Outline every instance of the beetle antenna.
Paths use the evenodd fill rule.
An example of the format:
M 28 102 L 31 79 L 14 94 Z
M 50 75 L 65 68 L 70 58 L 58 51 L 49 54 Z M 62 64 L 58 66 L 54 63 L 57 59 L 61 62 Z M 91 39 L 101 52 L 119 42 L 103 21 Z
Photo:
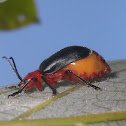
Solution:
M 10 65 L 12 69 L 16 74 L 18 78 L 22 81 L 22 79 L 17 70 L 15 62 L 13 58 L 14 57 L 10 57 L 8 60 L 8 58 L 4 56 L 4 57 L 1 58 L 5 58 Z M 13 66 L 11 63 L 9 59 L 11 59 L 13 63 Z
M 18 78 L 22 81 L 22 80 L 21 76 L 20 76 L 18 71 L 14 60 L 13 57 L 8 58 L 11 59 L 13 63 L 15 70 L 15 72 Z

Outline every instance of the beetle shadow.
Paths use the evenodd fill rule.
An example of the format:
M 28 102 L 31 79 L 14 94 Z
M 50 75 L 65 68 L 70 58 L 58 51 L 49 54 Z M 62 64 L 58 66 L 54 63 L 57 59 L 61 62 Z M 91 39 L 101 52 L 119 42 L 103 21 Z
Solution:
M 70 86 L 74 85 L 73 86 L 78 84 L 78 82 L 73 82 L 66 80 L 64 80 L 64 81 L 56 83 L 57 84 L 53 85 L 52 86 L 57 89 L 58 88 L 62 86 L 63 87 Z M 34 86 L 32 87 L 27 91 L 24 93 L 33 93 L 33 92 L 37 91 L 36 87 Z M 43 81 L 41 90 L 38 91 L 42 91 L 47 87 L 48 87 L 46 83 L 44 82 Z
M 81 84 L 82 84 L 82 81 L 78 82 L 74 82 L 67 80 L 62 81 L 55 84 L 57 85 L 52 86 L 57 89 L 58 88 L 62 86 L 62 87 L 71 86 L 75 86 Z M 117 77 L 116 73 L 117 75 L 117 72 L 112 72 L 110 73 L 105 76 L 101 78 L 99 78 L 96 80 L 91 80 L 90 82 L 92 83 L 104 81 L 108 79 L 115 78 Z M 43 90 L 47 87 L 48 87 L 44 82 L 42 85 Z M 85 83 L 83 83 L 83 84 L 84 84 Z M 86 84 L 85 85 L 86 87 Z
M 121 72 L 122 72 L 126 71 L 126 69 L 121 69 L 121 70 L 110 72 L 110 74 L 106 77 L 113 78 L 117 78 L 119 76 L 117 74 Z
M 96 79 L 98 80 L 92 81 L 91 82 L 91 83 L 95 82 L 99 82 L 104 81 L 108 79 L 117 78 L 117 72 L 111 72 L 109 73 L 103 77 L 101 78 Z
M 114 71 L 113 71 L 108 74 L 100 79 L 100 77 L 96 82 L 104 81 L 108 79 L 113 79 L 118 77 L 117 73 L 118 75 L 118 73 L 126 71 L 126 69 L 120 69 L 122 70 Z M 91 82 L 93 82 L 92 80 Z
M 68 80 L 64 80 L 64 81 L 59 82 L 54 85 L 52 85 L 53 87 L 57 89 L 57 88 L 61 87 L 72 86 L 78 85 L 78 82 L 73 82 Z M 49 87 L 44 83 L 42 83 L 42 90 L 43 90 L 47 87 Z
M 65 81 L 60 82 L 55 85 L 54 84 L 54 88 L 57 88 L 63 86 L 61 87 L 72 86 L 78 85 L 78 82 L 74 82 L 67 80 L 63 80 Z

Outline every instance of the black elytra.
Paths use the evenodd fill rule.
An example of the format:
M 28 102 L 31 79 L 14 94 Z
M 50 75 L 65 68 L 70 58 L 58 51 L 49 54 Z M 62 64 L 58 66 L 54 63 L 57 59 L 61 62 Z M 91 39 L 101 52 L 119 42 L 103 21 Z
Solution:
M 88 57 L 91 53 L 92 51 L 89 49 L 85 47 L 81 46 L 70 46 L 65 48 L 64 48 L 54 54 L 48 58 L 43 61 L 40 65 L 39 67 L 39 71 L 44 75 L 49 75 L 54 73 L 58 71 L 66 66 L 71 63 L 78 60 Z

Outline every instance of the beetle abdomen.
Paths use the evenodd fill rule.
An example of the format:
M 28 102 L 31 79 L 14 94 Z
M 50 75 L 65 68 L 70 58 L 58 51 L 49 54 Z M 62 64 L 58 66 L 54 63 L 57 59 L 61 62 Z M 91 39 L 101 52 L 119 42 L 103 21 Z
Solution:
M 99 54 L 94 51 L 91 52 L 93 53 L 89 56 L 80 60 L 73 62 L 68 65 L 61 70 L 66 71 L 68 69 L 74 72 L 79 76 L 88 81 L 92 80 L 96 80 L 96 79 L 100 78 L 110 72 L 111 70 L 109 66 L 103 58 L 103 57 L 99 55 Z M 74 81 L 78 79 L 76 78 L 71 74 L 69 78 L 69 80 Z
M 50 75 L 58 71 L 66 66 L 72 62 L 88 57 L 91 53 L 91 50 L 85 47 L 79 46 L 70 46 L 68 47 L 67 47 L 59 51 L 48 58 L 41 63 L 39 67 L 39 71 L 44 75 Z

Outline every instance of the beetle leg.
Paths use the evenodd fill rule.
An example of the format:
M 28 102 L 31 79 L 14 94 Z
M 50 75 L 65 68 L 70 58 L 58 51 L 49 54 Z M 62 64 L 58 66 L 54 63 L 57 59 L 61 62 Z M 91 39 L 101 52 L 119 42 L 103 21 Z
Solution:
M 22 92 L 25 87 L 33 80 L 34 81 L 36 81 L 36 78 L 32 78 L 30 79 L 17 91 L 9 95 L 8 94 L 8 99 L 10 96 L 14 96 Z
M 93 85 L 89 82 L 80 77 L 73 72 L 68 69 L 68 70 L 65 71 L 65 74 L 68 75 L 70 73 L 74 75 L 76 77 L 87 85 L 94 88 L 96 90 L 102 90 L 100 87 Z
M 21 85 L 21 81 L 18 85 L 6 87 L 9 89 L 16 89 L 20 87 Z
M 56 95 L 57 93 L 56 89 L 49 83 L 48 83 L 44 77 L 42 75 L 41 77 L 46 84 L 50 87 L 53 92 L 53 95 Z

